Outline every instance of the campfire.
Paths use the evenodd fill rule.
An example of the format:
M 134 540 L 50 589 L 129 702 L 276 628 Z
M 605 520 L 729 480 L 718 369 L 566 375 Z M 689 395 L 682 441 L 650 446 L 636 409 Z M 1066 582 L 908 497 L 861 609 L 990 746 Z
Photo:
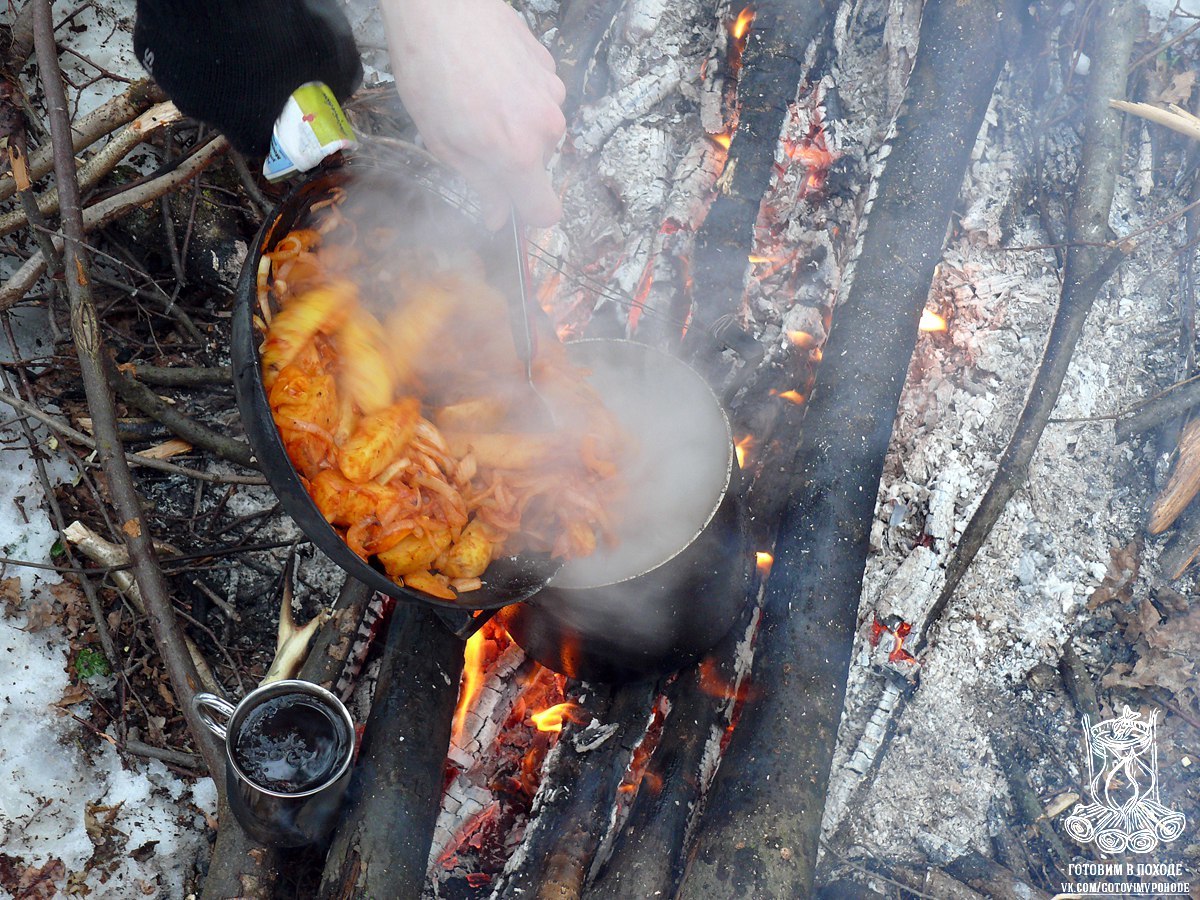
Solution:
M 1150 848 L 1157 865 L 1190 865 L 1195 692 L 1194 38 L 1178 9 L 1142 21 L 1118 0 L 1056 8 L 1003 1 L 928 0 L 921 15 L 901 4 L 528 4 L 530 27 L 556 52 L 567 88 L 569 132 L 552 164 L 566 213 L 559 227 L 530 235 L 531 285 L 552 342 L 627 341 L 694 373 L 727 419 L 728 485 L 710 505 L 719 532 L 697 558 L 724 561 L 723 580 L 687 586 L 660 621 L 614 579 L 625 606 L 602 607 L 550 581 L 492 592 L 488 566 L 466 566 L 470 522 L 485 522 L 488 564 L 555 552 L 570 484 L 523 539 L 513 512 L 517 467 L 489 463 L 414 382 L 356 398 L 358 423 L 408 402 L 422 441 L 382 468 L 346 473 L 336 417 L 269 403 L 275 379 L 295 386 L 269 337 L 293 283 L 274 241 L 305 221 L 270 221 L 263 280 L 242 282 L 257 368 L 247 371 L 272 410 L 242 415 L 255 452 L 210 440 L 218 427 L 185 434 L 206 452 L 255 463 L 276 493 L 259 480 L 185 494 L 179 472 L 148 478 L 142 490 L 173 546 L 161 551 L 172 585 L 186 583 L 187 637 L 156 682 L 152 656 L 126 648 L 119 691 L 93 729 L 124 749 L 145 739 L 194 748 L 183 720 L 162 713 L 185 699 L 177 673 L 219 655 L 205 689 L 240 694 L 267 671 L 263 600 L 285 547 L 311 540 L 342 569 L 305 550 L 288 566 L 279 668 L 328 686 L 348 702 L 363 730 L 345 817 L 327 847 L 306 857 L 253 846 L 223 809 L 205 896 L 1035 896 L 1066 891 L 1083 859 L 1097 865 L 1126 864 L 1113 848 Z M 177 366 L 209 351 L 143 333 L 137 308 L 105 336 L 123 344 L 112 373 L 124 411 L 183 429 L 143 361 L 164 345 Z M 1095 838 L 1113 813 L 1095 785 L 1138 756 L 1133 799 L 1171 825 L 1156 839 Z M 71 527 L 70 549 L 111 568 L 113 582 L 129 593 L 126 556 L 80 490 L 60 492 L 92 530 Z M 122 606 L 114 593 L 84 642 L 146 648 L 143 620 L 161 622 L 154 592 Z M 185 567 L 199 540 L 210 552 L 223 527 L 275 555 L 235 575 L 204 576 Z M 377 146 L 420 160 L 401 121 L 369 90 L 348 111 Z M 75 377 L 18 364 L 24 388 L 81 421 Z M 313 346 L 318 367 L 342 391 L 349 347 L 382 354 L 333 325 Z M 433 348 L 462 373 L 480 346 L 468 316 L 447 316 Z M 673 628 L 696 637 L 678 657 L 656 651 L 650 664 L 604 642 L 637 631 L 679 650 Z M 297 490 L 281 489 L 258 449 L 255 427 L 283 436 Z M 32 241 L 12 246 L 20 257 L 2 296 L 22 297 L 40 263 Z M 339 507 L 369 482 L 396 492 L 366 516 Z M 214 426 L 230 425 L 229 398 L 176 406 Z M 506 289 L 500 272 L 475 263 L 469 294 Z M 345 217 L 365 249 L 380 237 L 370 218 Z M 322 174 L 343 186 L 368 152 Z M 380 266 L 413 271 L 411 255 L 379 253 Z M 390 541 L 441 542 L 427 560 Z M 291 600 L 315 619 L 302 634 L 291 621 Z M 356 323 L 362 333 L 387 328 L 386 311 Z M 189 179 L 221 151 L 183 160 Z M 591 605 L 601 611 L 582 638 L 573 628 Z M 620 451 L 575 456 L 620 468 Z M 425 252 L 438 265 L 459 260 L 444 245 Z M 578 544 L 606 544 L 599 518 Z

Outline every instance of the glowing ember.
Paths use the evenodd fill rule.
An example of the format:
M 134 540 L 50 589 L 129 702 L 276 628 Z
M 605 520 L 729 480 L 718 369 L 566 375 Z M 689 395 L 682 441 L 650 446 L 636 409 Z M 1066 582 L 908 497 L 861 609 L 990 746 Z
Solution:
M 724 149 L 728 150 L 732 141 L 732 134 L 725 132 L 727 133 L 712 134 L 710 136 L 712 140 Z
M 919 325 L 920 332 L 942 332 L 947 330 L 948 324 L 945 318 L 929 309 L 925 309 L 922 314 Z
M 812 335 L 806 332 L 797 330 L 798 331 L 788 331 L 786 335 L 788 339 L 792 344 L 801 349 L 811 349 L 815 347 L 817 343 L 816 338 Z
M 758 551 L 756 554 L 756 567 L 761 576 L 765 577 L 769 574 L 774 558 L 772 554 L 764 551 Z
M 789 391 L 779 392 L 772 391 L 772 394 L 788 401 L 799 405 L 804 403 L 806 398 L 803 394 L 795 390 L 787 390 Z
M 735 450 L 739 468 L 744 468 L 750 451 L 754 446 L 754 439 L 752 435 L 747 435 L 735 443 Z
M 730 29 L 731 35 L 738 41 L 742 40 L 748 32 L 751 24 L 755 17 L 755 12 L 752 7 L 746 6 L 738 15 Z
M 565 719 L 580 723 L 580 714 L 578 705 L 569 701 L 565 701 L 540 712 L 530 714 L 529 721 L 541 732 L 561 732 Z

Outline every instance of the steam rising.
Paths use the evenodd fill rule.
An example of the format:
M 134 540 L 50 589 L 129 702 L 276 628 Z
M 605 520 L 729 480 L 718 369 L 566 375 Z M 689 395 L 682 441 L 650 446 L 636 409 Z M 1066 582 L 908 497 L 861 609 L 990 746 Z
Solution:
M 594 555 L 568 562 L 550 583 L 556 588 L 586 588 L 612 584 L 639 575 L 667 561 L 691 543 L 711 518 L 728 485 L 732 448 L 729 426 L 710 390 L 694 372 L 676 359 L 646 346 L 622 341 L 583 341 L 568 345 L 569 358 L 591 371 L 588 380 L 636 442 L 622 462 L 622 474 L 629 491 L 615 509 L 619 542 L 611 548 L 600 547 Z

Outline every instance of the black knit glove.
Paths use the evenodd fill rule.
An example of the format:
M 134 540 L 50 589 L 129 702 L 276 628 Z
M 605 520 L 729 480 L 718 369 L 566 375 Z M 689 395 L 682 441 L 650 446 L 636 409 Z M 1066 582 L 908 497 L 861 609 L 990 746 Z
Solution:
M 273 125 L 292 92 L 307 81 L 324 81 L 340 100 L 350 95 L 362 80 L 362 67 L 349 22 L 336 0 L 138 0 L 133 46 L 142 64 L 183 113 L 207 123 L 224 133 L 236 149 L 251 155 L 264 155 L 269 147 Z

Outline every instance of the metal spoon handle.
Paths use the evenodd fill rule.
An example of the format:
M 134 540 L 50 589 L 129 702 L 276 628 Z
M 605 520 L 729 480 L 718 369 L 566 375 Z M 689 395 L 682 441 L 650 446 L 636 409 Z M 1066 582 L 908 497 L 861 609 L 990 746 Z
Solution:
M 515 295 L 509 294 L 509 316 L 517 356 L 525 365 L 527 379 L 532 382 L 532 363 L 536 350 L 536 339 L 532 324 L 530 301 L 528 293 L 528 251 L 525 230 L 514 209 L 510 216 L 516 259 L 517 280 L 518 290 Z

